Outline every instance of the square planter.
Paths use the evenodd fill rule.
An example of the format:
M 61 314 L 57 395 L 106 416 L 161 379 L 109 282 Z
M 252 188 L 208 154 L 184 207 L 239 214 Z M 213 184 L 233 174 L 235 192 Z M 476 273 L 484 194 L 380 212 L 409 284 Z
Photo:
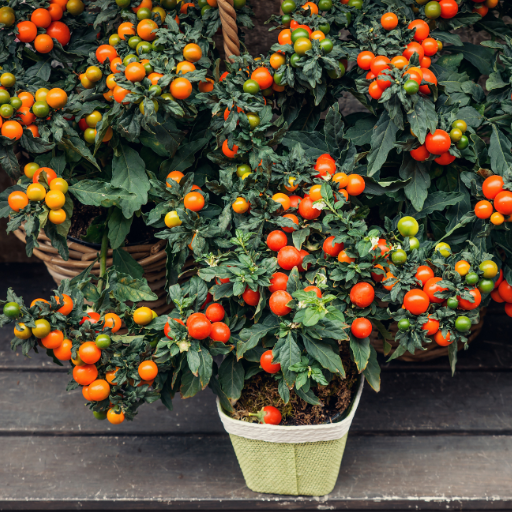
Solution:
M 296 426 L 264 425 L 232 419 L 223 411 L 217 399 L 218 412 L 224 427 L 229 434 L 247 486 L 254 492 L 290 495 L 311 495 L 320 496 L 330 493 L 336 484 L 349 430 L 363 390 L 364 378 L 360 378 L 357 391 L 349 408 L 346 417 L 339 422 L 320 425 Z

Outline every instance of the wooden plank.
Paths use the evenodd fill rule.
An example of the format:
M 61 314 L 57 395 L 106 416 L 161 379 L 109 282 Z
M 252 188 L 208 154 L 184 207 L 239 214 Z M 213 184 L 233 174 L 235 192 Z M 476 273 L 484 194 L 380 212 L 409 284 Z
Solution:
M 483 433 L 492 434 L 512 434 L 512 373 L 496 372 L 460 372 L 453 377 L 447 372 L 401 372 L 383 374 L 383 392 L 377 394 L 367 384 L 353 424 L 354 432 L 360 434 L 415 435 Z M 22 432 L 39 434 L 74 435 L 86 433 L 90 435 L 117 435 L 136 434 L 165 435 L 170 433 L 219 434 L 224 432 L 217 413 L 214 394 L 208 389 L 191 399 L 181 400 L 178 395 L 174 401 L 174 411 L 170 412 L 159 402 L 143 405 L 134 421 L 114 427 L 107 422 L 98 422 L 86 407 L 81 391 L 65 392 L 68 375 L 58 373 L 0 372 L 0 403 L 2 415 L 0 434 Z
M 0 265 L 0 297 L 5 297 L 8 288 L 11 287 L 17 295 L 24 297 L 26 303 L 40 297 L 45 298 L 50 294 L 52 290 L 57 288 L 55 282 L 47 270 L 46 266 L 36 260 L 34 263 L 27 264 L 25 263 L 4 263 Z
M 3 463 L 0 468 L 0 508 L 22 510 L 46 509 L 115 510 L 299 510 L 361 510 L 443 510 L 454 508 L 467 510 L 512 508 L 512 438 L 480 436 L 460 437 L 349 437 L 340 475 L 333 493 L 326 497 L 291 497 L 253 493 L 245 485 L 228 437 L 168 437 L 93 438 L 13 437 L 3 440 L 0 446 Z

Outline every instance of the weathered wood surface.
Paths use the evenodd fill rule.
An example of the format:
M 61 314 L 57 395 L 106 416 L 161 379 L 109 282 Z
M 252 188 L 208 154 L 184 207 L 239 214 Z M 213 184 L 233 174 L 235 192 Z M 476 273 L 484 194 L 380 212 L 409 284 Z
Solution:
M 405 435 L 479 434 L 512 434 L 512 373 L 498 372 L 462 372 L 452 377 L 447 372 L 408 372 L 394 373 L 388 372 L 383 377 L 383 392 L 377 394 L 367 385 L 353 423 L 352 432 L 359 435 Z M 106 422 L 97 422 L 86 407 L 81 391 L 65 392 L 68 375 L 60 373 L 0 372 L 0 404 L 1 410 L 0 435 L 8 433 L 33 433 L 37 435 L 100 435 L 105 432 L 120 435 L 212 434 L 225 434 L 216 410 L 214 394 L 209 390 L 183 401 L 178 395 L 174 401 L 174 411 L 170 412 L 159 402 L 142 406 L 135 420 L 115 427 Z M 27 423 L 27 410 L 33 418 Z
M 143 406 L 137 419 L 117 427 L 93 419 L 79 390 L 69 393 L 65 391 L 68 369 L 55 366 L 43 353 L 28 359 L 10 351 L 11 328 L 0 329 L 0 492 L 0 510 L 268 510 L 425 509 L 512 510 L 512 345 L 506 318 L 498 307 L 489 312 L 483 332 L 466 353 L 460 353 L 458 371 L 453 378 L 445 360 L 419 364 L 393 362 L 384 365 L 381 394 L 376 394 L 367 386 L 353 424 L 336 489 L 326 498 L 259 496 L 246 488 L 231 446 L 217 416 L 213 395 L 209 390 L 189 400 L 175 399 L 175 412 L 169 413 L 159 403 Z M 49 295 L 55 286 L 42 265 L 24 266 L 0 266 L 0 297 L 10 285 L 29 302 L 34 298 Z
M 43 437 L 4 439 L 1 446 L 3 463 L 0 469 L 0 480 L 2 484 L 2 506 L 21 509 L 69 509 L 90 510 L 107 508 L 117 510 L 138 509 L 211 510 L 378 509 L 382 510 L 426 508 L 431 510 L 460 509 L 512 509 L 512 439 L 504 437 L 473 436 L 469 438 L 455 437 L 349 437 L 340 475 L 334 491 L 327 497 L 291 497 L 255 494 L 246 488 L 228 438 L 192 436 L 182 437 L 110 437 Z

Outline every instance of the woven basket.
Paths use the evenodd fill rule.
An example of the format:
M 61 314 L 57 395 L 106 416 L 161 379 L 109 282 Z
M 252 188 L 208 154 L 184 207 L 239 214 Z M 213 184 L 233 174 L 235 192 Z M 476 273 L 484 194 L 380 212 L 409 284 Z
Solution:
M 144 277 L 148 282 L 149 287 L 159 298 L 155 301 L 141 302 L 138 306 L 146 306 L 151 308 L 159 315 L 166 313 L 172 308 L 167 304 L 165 287 L 166 281 L 166 262 L 165 241 L 162 240 L 154 244 L 146 244 L 126 247 L 122 249 L 128 252 L 144 268 Z M 50 239 L 41 232 L 38 237 L 39 247 L 34 249 L 33 254 L 43 261 L 57 284 L 64 279 L 70 279 L 76 276 L 86 269 L 97 256 L 99 251 L 81 244 L 67 240 L 69 251 L 69 260 L 65 261 L 59 256 L 58 250 L 51 246 Z M 15 236 L 26 244 L 25 233 L 21 227 L 14 232 Z M 113 262 L 112 255 L 113 251 L 109 250 L 107 256 L 107 267 L 111 266 Z M 97 261 L 92 268 L 92 274 L 99 275 L 100 265 Z
M 233 419 L 223 411 L 217 399 L 217 406 L 219 415 L 224 427 L 229 434 L 247 486 L 254 492 L 290 495 L 305 495 L 322 496 L 330 493 L 336 484 L 349 430 L 363 390 L 364 379 L 361 378 L 357 392 L 347 417 L 338 423 L 308 426 L 287 426 L 255 424 Z M 271 461 L 264 464 L 261 461 Z
M 442 347 L 433 342 L 422 345 L 426 350 L 417 349 L 413 355 L 408 352 L 396 359 L 407 362 L 426 362 L 441 357 L 448 357 L 448 347 Z M 391 356 L 400 344 L 392 340 L 387 341 L 392 347 L 389 353 L 385 354 L 384 349 L 384 343 L 379 332 L 374 328 L 370 336 L 370 341 L 372 345 L 378 352 L 387 356 Z M 471 326 L 471 333 L 469 337 L 469 342 L 473 341 L 480 333 L 482 329 L 486 312 L 486 308 L 482 308 L 480 312 L 480 318 L 479 323 Z M 393 322 L 387 330 L 394 336 L 398 330 L 397 323 Z M 458 351 L 464 348 L 464 343 L 458 342 Z

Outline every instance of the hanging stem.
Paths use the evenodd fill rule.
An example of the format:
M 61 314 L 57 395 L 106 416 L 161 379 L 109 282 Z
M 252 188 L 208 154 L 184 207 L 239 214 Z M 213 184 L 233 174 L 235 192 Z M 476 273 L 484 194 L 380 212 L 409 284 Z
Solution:
M 108 248 L 108 223 L 112 213 L 112 208 L 109 209 L 105 223 L 105 229 L 102 238 L 101 248 L 100 255 L 100 274 L 97 288 L 100 294 L 103 288 L 104 278 L 106 272 L 106 264 Z

